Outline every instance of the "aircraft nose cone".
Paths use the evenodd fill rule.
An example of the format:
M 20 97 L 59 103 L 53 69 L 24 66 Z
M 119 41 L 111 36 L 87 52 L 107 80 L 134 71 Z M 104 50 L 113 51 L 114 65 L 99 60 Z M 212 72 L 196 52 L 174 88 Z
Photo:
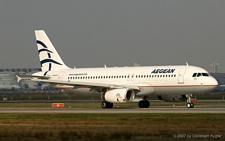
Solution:
M 214 84 L 216 88 L 218 85 L 218 81 L 214 78 L 213 77 L 214 81 L 213 84 Z
M 209 83 L 211 84 L 209 84 L 213 90 L 214 89 L 218 86 L 218 81 L 214 78 L 212 77 L 211 81 Z

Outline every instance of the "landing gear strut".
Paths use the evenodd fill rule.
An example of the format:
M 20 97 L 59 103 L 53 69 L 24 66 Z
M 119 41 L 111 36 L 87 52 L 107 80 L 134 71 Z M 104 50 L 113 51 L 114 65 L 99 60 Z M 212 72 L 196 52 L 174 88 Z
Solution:
M 101 103 L 101 106 L 103 109 L 108 108 L 112 108 L 113 107 L 113 103 L 108 102 L 104 101 Z
M 149 108 L 150 106 L 150 102 L 147 100 L 141 100 L 141 102 L 140 100 L 138 104 L 139 108 Z
M 191 101 L 192 94 L 189 94 L 188 97 L 187 104 L 187 108 L 194 108 L 194 105 Z

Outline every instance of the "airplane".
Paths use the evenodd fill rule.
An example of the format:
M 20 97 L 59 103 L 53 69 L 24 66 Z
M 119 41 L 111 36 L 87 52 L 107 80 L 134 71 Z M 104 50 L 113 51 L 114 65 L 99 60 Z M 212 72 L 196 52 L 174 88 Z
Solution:
M 18 85 L 14 84 L 10 84 L 6 85 L 0 85 L 0 90 L 18 90 L 22 88 Z
M 153 66 L 131 67 L 114 67 L 94 68 L 69 68 L 63 61 L 48 37 L 44 30 L 35 30 L 36 42 L 42 71 L 32 74 L 30 79 L 33 81 L 37 81 L 55 86 L 72 86 L 75 90 L 89 89 L 89 92 L 98 92 L 101 96 L 102 101 L 101 106 L 103 108 L 113 108 L 113 103 L 127 103 L 132 101 L 137 98 L 142 99 L 138 103 L 139 108 L 149 108 L 150 104 L 148 97 L 152 95 L 160 96 L 163 101 L 163 97 L 170 98 L 176 95 L 181 97 L 186 96 L 187 98 L 187 108 L 193 108 L 195 104 L 191 102 L 192 94 L 199 93 L 206 93 L 212 91 L 218 84 L 217 80 L 213 77 L 204 69 L 199 67 L 186 65 L 166 66 Z M 18 79 L 21 79 L 18 75 Z

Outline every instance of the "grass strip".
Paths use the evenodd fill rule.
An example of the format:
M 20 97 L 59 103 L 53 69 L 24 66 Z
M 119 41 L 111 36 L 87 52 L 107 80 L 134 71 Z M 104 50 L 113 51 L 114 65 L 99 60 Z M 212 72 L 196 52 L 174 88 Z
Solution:
M 214 136 L 210 135 L 222 135 L 217 137 L 218 140 L 224 140 L 225 122 L 225 114 L 208 114 L 200 113 L 202 114 L 187 113 L 189 114 L 165 113 L 159 114 L 145 113 L 135 114 L 137 113 L 123 114 L 96 114 L 60 113 L 53 113 L 49 114 L 43 113 L 0 113 L 0 140 L 52 140 L 56 141 L 67 140 L 132 140 L 171 140 L 191 140 L 187 136 L 190 135 L 192 140 L 199 140 L 206 136 L 208 140 L 215 140 Z

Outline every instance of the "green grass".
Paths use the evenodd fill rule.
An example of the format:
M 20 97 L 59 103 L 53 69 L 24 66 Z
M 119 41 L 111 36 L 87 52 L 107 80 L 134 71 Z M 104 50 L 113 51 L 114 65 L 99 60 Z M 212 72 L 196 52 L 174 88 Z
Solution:
M 194 135 L 192 134 L 201 135 L 223 135 L 219 140 L 224 140 L 225 132 L 225 114 L 130 114 L 77 114 L 73 113 L 69 114 L 55 113 L 51 114 L 39 113 L 0 113 L 0 140 L 32 140 L 36 141 L 49 140 L 55 141 L 68 140 L 109 140 L 113 141 L 122 140 L 130 140 L 134 141 L 139 140 L 161 140 L 165 141 L 182 140 L 191 140 L 187 138 L 178 139 L 173 137 L 174 134 L 178 135 L 183 134 Z M 215 140 L 212 138 L 206 138 L 209 140 Z M 192 140 L 196 140 L 193 137 Z

